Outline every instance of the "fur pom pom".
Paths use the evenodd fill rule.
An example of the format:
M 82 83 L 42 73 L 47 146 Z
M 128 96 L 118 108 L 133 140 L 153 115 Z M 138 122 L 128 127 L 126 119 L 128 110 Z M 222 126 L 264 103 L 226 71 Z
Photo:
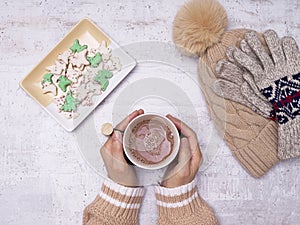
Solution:
M 181 7 L 178 12 L 175 18 L 173 26 L 173 38 L 174 42 L 180 49 L 189 54 L 201 56 L 206 50 L 208 48 L 219 42 L 227 26 L 227 16 L 226 12 L 220 3 L 216 0 L 191 0 Z

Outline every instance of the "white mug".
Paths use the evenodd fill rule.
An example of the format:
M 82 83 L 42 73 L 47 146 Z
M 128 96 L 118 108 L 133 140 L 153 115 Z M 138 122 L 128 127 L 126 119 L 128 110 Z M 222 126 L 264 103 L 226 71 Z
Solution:
M 146 169 L 153 170 L 162 168 L 170 164 L 175 158 L 178 153 L 180 144 L 180 138 L 179 133 L 176 127 L 171 120 L 168 119 L 168 118 L 155 113 L 146 113 L 148 114 L 143 114 L 138 116 L 131 121 L 127 127 L 124 132 L 123 139 L 123 144 L 125 153 L 128 159 L 135 165 L 141 168 Z M 169 154 L 166 158 L 159 162 L 155 163 L 145 163 L 135 157 L 129 147 L 129 140 L 132 133 L 132 131 L 135 126 L 143 121 L 147 121 L 148 120 L 153 120 L 158 121 L 163 124 L 169 128 L 173 136 L 174 143 L 173 144 L 173 149 L 170 155 Z

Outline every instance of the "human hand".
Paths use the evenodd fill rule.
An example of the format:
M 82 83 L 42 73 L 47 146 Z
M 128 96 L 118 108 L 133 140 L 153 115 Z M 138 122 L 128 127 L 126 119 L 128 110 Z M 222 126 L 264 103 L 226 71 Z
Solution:
M 109 178 L 115 182 L 122 185 L 130 187 L 138 186 L 138 182 L 136 174 L 134 168 L 127 163 L 124 157 L 123 151 L 122 132 L 119 132 L 125 130 L 131 120 L 145 112 L 141 109 L 133 112 L 115 127 L 118 130 L 115 130 L 105 143 L 100 150 L 101 155 L 103 159 Z
M 184 123 L 180 120 L 170 115 L 166 115 L 175 125 L 179 130 L 184 137 L 181 139 L 179 152 L 177 161 L 173 161 L 169 166 L 167 170 L 164 175 L 163 181 L 162 181 L 161 185 L 168 188 L 172 188 L 184 185 L 190 183 L 194 179 L 197 172 L 202 161 L 202 155 L 199 146 L 197 138 L 195 132 Z

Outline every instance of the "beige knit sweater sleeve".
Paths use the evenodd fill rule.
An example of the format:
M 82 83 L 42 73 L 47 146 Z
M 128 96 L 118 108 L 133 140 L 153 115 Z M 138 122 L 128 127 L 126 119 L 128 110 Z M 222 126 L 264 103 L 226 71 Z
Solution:
M 118 224 L 127 225 L 134 225 L 138 224 L 138 213 L 144 192 L 144 188 L 129 188 L 115 183 L 109 180 L 105 180 L 103 183 L 99 194 L 92 203 L 85 208 L 83 215 L 83 225 L 114 225 Z
M 214 225 L 218 224 L 217 218 L 215 216 L 212 210 L 203 199 L 199 196 L 196 184 L 194 179 L 191 183 L 175 188 L 166 188 L 159 186 L 155 186 L 156 197 L 157 201 L 159 215 L 158 224 L 161 225 L 200 225 Z

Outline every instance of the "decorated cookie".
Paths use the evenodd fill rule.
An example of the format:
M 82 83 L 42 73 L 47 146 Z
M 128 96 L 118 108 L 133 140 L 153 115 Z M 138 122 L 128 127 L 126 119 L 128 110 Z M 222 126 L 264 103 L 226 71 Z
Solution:
M 46 83 L 48 84 L 42 87 L 42 91 L 44 94 L 48 93 L 52 93 L 53 95 L 57 95 L 57 87 L 52 83 Z
M 92 98 L 92 97 L 89 93 L 86 98 L 82 101 L 82 105 L 85 106 L 92 106 L 93 105 Z
M 101 86 L 97 83 L 92 82 L 88 82 L 85 86 L 88 91 L 88 92 L 93 94 L 93 96 L 96 95 L 101 95 L 102 91 L 101 90 Z
M 88 56 L 90 57 L 94 57 L 95 55 L 98 51 L 98 49 L 96 48 L 91 48 L 88 52 Z
M 47 67 L 46 66 L 46 70 L 50 72 L 51 73 L 56 73 L 56 65 L 52 65 Z
M 46 68 L 50 73 L 55 74 L 64 74 L 64 73 L 66 69 L 66 64 L 62 62 L 58 61 L 57 62 L 56 60 L 55 65 L 52 65 Z
M 88 95 L 89 90 L 85 87 L 85 84 L 82 84 L 82 85 L 75 89 L 73 93 L 74 93 L 74 95 L 79 102 L 82 102 Z
M 81 71 L 79 70 L 74 70 L 72 64 L 69 64 L 67 69 L 66 76 L 68 79 L 74 83 L 75 83 L 79 80 L 78 79 L 81 75 Z
M 75 56 L 70 58 L 70 63 L 74 65 L 72 66 L 75 66 L 81 70 L 82 70 L 83 67 L 90 64 L 88 60 L 86 58 L 87 51 L 86 49 L 82 51 L 74 55 Z
M 65 99 L 64 105 L 61 107 L 62 111 L 66 112 L 70 112 L 76 109 L 77 103 L 78 105 L 78 100 L 77 100 L 73 97 L 71 92 L 69 91 L 66 96 Z
M 95 81 L 100 83 L 102 91 L 105 91 L 107 88 L 109 84 L 109 80 L 107 80 L 113 76 L 112 72 L 111 72 L 108 70 L 100 70 L 96 76 L 94 78 Z
M 64 52 L 65 53 L 59 54 L 58 59 L 60 61 L 64 63 L 64 64 L 68 64 L 69 60 L 69 58 L 72 54 L 72 51 L 69 49 Z
M 80 52 L 86 49 L 87 49 L 88 46 L 86 45 L 80 45 L 79 41 L 78 39 L 74 39 L 76 40 L 74 41 L 72 47 L 71 45 L 70 49 L 73 53 Z
M 53 83 L 52 79 L 53 75 L 52 73 L 48 73 L 44 74 L 43 78 L 42 83 L 48 82 L 49 83 Z
M 102 42 L 98 48 L 97 50 L 99 51 L 102 57 L 103 62 L 104 61 L 107 61 L 111 56 L 111 49 L 108 47 L 107 46 L 105 41 L 102 41 Z
M 54 98 L 56 103 L 56 105 L 58 109 L 59 113 L 61 111 L 61 107 L 64 105 L 65 101 L 65 99 L 66 95 L 64 94 L 61 95 Z
M 120 59 L 117 57 L 112 57 L 104 64 L 103 68 L 107 70 L 113 71 L 114 70 L 120 71 L 122 67 L 121 62 L 120 64 Z
M 121 70 L 122 65 L 119 58 L 112 55 L 112 50 L 108 47 L 106 42 L 102 41 L 98 48 L 93 49 L 89 49 L 87 45 L 81 45 L 78 39 L 76 39 L 70 48 L 58 55 L 55 65 L 48 66 L 46 69 L 48 72 L 44 74 L 40 83 L 42 92 L 43 94 L 52 93 L 54 96 L 55 102 L 59 111 L 68 119 L 77 117 L 79 114 L 75 112 L 79 106 L 89 106 L 93 105 L 93 101 L 94 96 L 101 95 L 107 88 L 109 84 L 109 79 L 113 77 L 113 72 Z
M 114 69 L 118 71 L 120 71 L 122 67 L 119 57 L 111 57 L 112 64 Z
M 64 92 L 66 92 L 67 88 L 67 86 L 69 86 L 72 82 L 64 76 L 61 76 L 59 79 L 59 83 L 58 85 L 60 89 Z
M 57 74 L 65 74 L 66 69 L 67 65 L 65 63 L 58 61 L 56 61 L 56 66 Z
M 97 81 L 94 81 L 94 78 L 102 68 L 100 65 L 103 63 L 100 63 L 98 68 L 94 68 L 90 67 L 87 68 L 83 75 L 84 79 L 84 82 L 87 83 L 90 81 L 95 82 Z
M 52 83 L 56 85 L 57 86 L 58 86 L 59 80 L 59 78 L 63 75 L 57 74 L 53 74 L 52 79 Z
M 102 60 L 101 54 L 99 52 L 97 53 L 92 57 L 89 57 L 88 55 L 87 59 L 90 63 L 91 67 L 95 68 L 99 66 L 99 65 Z
M 73 88 L 77 88 L 84 83 L 86 83 L 84 81 L 84 77 L 82 76 L 80 76 L 77 81 L 78 82 L 72 83 L 71 87 Z

